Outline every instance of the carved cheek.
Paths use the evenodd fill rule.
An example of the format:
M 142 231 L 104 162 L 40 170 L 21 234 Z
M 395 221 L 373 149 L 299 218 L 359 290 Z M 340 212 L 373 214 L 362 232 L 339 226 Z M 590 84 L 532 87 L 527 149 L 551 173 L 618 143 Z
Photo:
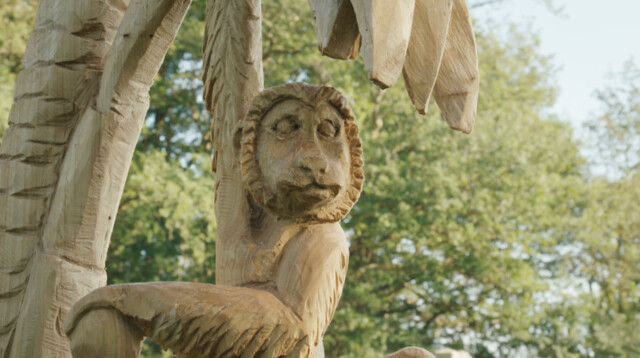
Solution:
M 291 169 L 295 164 L 295 158 L 297 150 L 296 144 L 299 142 L 294 138 L 284 140 L 276 139 L 272 140 L 268 148 L 267 161 L 268 169 L 271 174 L 268 180 L 270 180 L 274 188 L 280 180 L 281 178 L 290 179 L 291 175 Z
M 334 182 L 343 188 L 345 187 L 349 176 L 350 168 L 350 162 L 347 148 L 343 141 L 336 141 L 327 147 L 326 151 L 330 164 L 330 169 L 328 172 Z
M 265 134 L 258 142 L 257 155 L 265 186 L 269 192 L 274 193 L 275 191 L 278 178 L 282 163 L 279 157 L 279 153 L 283 151 L 281 147 L 281 143 L 273 137 Z

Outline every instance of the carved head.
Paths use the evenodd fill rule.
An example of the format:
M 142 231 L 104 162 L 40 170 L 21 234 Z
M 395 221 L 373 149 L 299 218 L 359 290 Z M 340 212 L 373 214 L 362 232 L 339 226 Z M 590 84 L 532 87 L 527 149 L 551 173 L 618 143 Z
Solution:
M 291 83 L 263 90 L 254 100 L 244 122 L 241 152 L 241 160 L 243 180 L 254 200 L 279 218 L 309 223 L 336 222 L 345 217 L 360 195 L 364 176 L 361 144 L 353 113 L 347 104 L 347 100 L 335 88 L 314 86 L 301 83 Z

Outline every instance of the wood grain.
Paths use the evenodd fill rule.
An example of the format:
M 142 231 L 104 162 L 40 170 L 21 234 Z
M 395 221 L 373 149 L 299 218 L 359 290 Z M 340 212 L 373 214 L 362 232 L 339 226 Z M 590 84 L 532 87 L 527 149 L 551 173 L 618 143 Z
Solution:
M 3 357 L 70 357 L 68 340 L 60 330 L 66 313 L 74 302 L 93 289 L 107 283 L 104 268 L 109 238 L 126 175 L 148 105 L 148 90 L 188 6 L 188 1 L 159 1 L 149 5 L 141 1 L 134 1 L 130 8 L 123 1 L 91 1 L 71 1 L 41 1 L 36 21 L 36 29 L 29 40 L 24 69 L 19 76 L 16 88 L 16 101 L 10 116 L 10 125 L 0 151 L 0 207 L 16 209 L 3 211 L 0 220 L 2 247 L 1 299 L 8 303 L 0 306 L 3 311 L 0 335 Z M 103 69 L 111 75 L 102 77 Z
M 332 88 L 293 83 L 264 91 L 256 98 L 243 125 L 242 158 L 253 157 L 254 168 L 245 172 L 245 186 L 260 180 L 264 193 L 292 206 L 292 211 L 275 210 L 259 200 L 259 194 L 243 186 L 251 210 L 245 214 L 249 220 L 247 226 L 235 228 L 240 235 L 226 240 L 226 252 L 218 253 L 217 261 L 224 269 L 217 273 L 217 285 L 186 283 L 151 283 L 110 286 L 94 291 L 74 306 L 65 323 L 65 330 L 70 336 L 75 356 L 118 356 L 104 353 L 104 342 L 126 342 L 125 346 L 137 346 L 131 332 L 140 332 L 162 346 L 184 356 L 317 357 L 323 355 L 322 338 L 332 318 L 341 295 L 348 264 L 348 246 L 344 232 L 337 221 L 344 217 L 357 199 L 362 187 L 362 150 L 353 116 L 345 98 Z M 86 336 L 76 327 L 88 327 L 83 318 L 97 310 L 118 313 L 124 320 L 104 317 L 111 324 L 92 328 L 95 336 Z M 329 219 L 317 220 L 315 212 L 325 213 L 324 208 L 331 208 Z M 261 172 L 261 177 L 253 177 L 256 170 Z M 300 200 L 287 201 L 292 195 Z
M 453 5 L 450 25 L 445 48 L 439 73 L 434 88 L 434 97 L 446 121 L 450 128 L 467 133 L 471 133 L 475 121 L 479 91 L 479 79 L 478 62 L 475 39 L 471 25 L 470 18 L 465 0 L 453 0 Z
M 383 89 L 392 86 L 401 74 L 410 38 L 415 4 L 415 0 L 400 0 L 396 1 L 380 0 L 351 0 L 356 16 L 359 29 L 362 36 L 362 55 L 371 80 Z
M 318 49 L 322 54 L 336 59 L 351 60 L 356 58 L 360 50 L 361 44 L 361 38 L 355 13 L 350 0 L 308 0 L 308 1 L 314 21 Z
M 403 69 L 403 76 L 408 94 L 418 112 L 422 114 L 426 113 L 429 100 L 439 72 L 446 43 L 453 0 L 416 0 L 412 32 Z

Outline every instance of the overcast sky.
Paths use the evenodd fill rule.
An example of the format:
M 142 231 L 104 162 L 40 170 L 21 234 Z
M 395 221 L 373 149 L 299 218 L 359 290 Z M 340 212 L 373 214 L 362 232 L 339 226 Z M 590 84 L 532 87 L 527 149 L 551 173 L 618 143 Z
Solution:
M 555 65 L 560 67 L 556 78 L 560 93 L 554 112 L 578 127 L 599 107 L 592 94 L 595 90 L 607 84 L 607 75 L 612 72 L 620 72 L 625 61 L 632 59 L 640 66 L 640 0 L 555 0 L 555 4 L 563 10 L 558 14 L 554 14 L 543 5 L 533 0 L 508 0 L 496 7 L 488 6 L 471 10 L 473 17 L 490 17 L 495 21 L 506 19 L 505 23 L 530 24 L 532 29 L 539 34 L 541 42 L 541 51 L 545 54 L 553 55 Z

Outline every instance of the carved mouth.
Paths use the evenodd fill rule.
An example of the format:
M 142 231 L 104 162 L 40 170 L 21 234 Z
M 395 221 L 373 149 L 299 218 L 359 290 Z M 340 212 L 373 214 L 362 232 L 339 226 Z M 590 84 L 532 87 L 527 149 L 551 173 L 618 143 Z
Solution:
M 340 189 L 340 185 L 330 185 L 317 183 L 315 180 L 310 183 L 302 186 L 294 184 L 290 182 L 283 182 L 278 185 L 280 192 L 286 195 L 293 205 L 299 209 L 314 207 L 320 204 L 335 198 L 338 194 Z
M 301 193 L 306 196 L 320 198 L 324 200 L 333 198 L 338 194 L 339 190 L 339 186 L 335 185 L 325 185 L 319 184 L 314 181 L 314 182 L 304 187 L 300 188 Z

